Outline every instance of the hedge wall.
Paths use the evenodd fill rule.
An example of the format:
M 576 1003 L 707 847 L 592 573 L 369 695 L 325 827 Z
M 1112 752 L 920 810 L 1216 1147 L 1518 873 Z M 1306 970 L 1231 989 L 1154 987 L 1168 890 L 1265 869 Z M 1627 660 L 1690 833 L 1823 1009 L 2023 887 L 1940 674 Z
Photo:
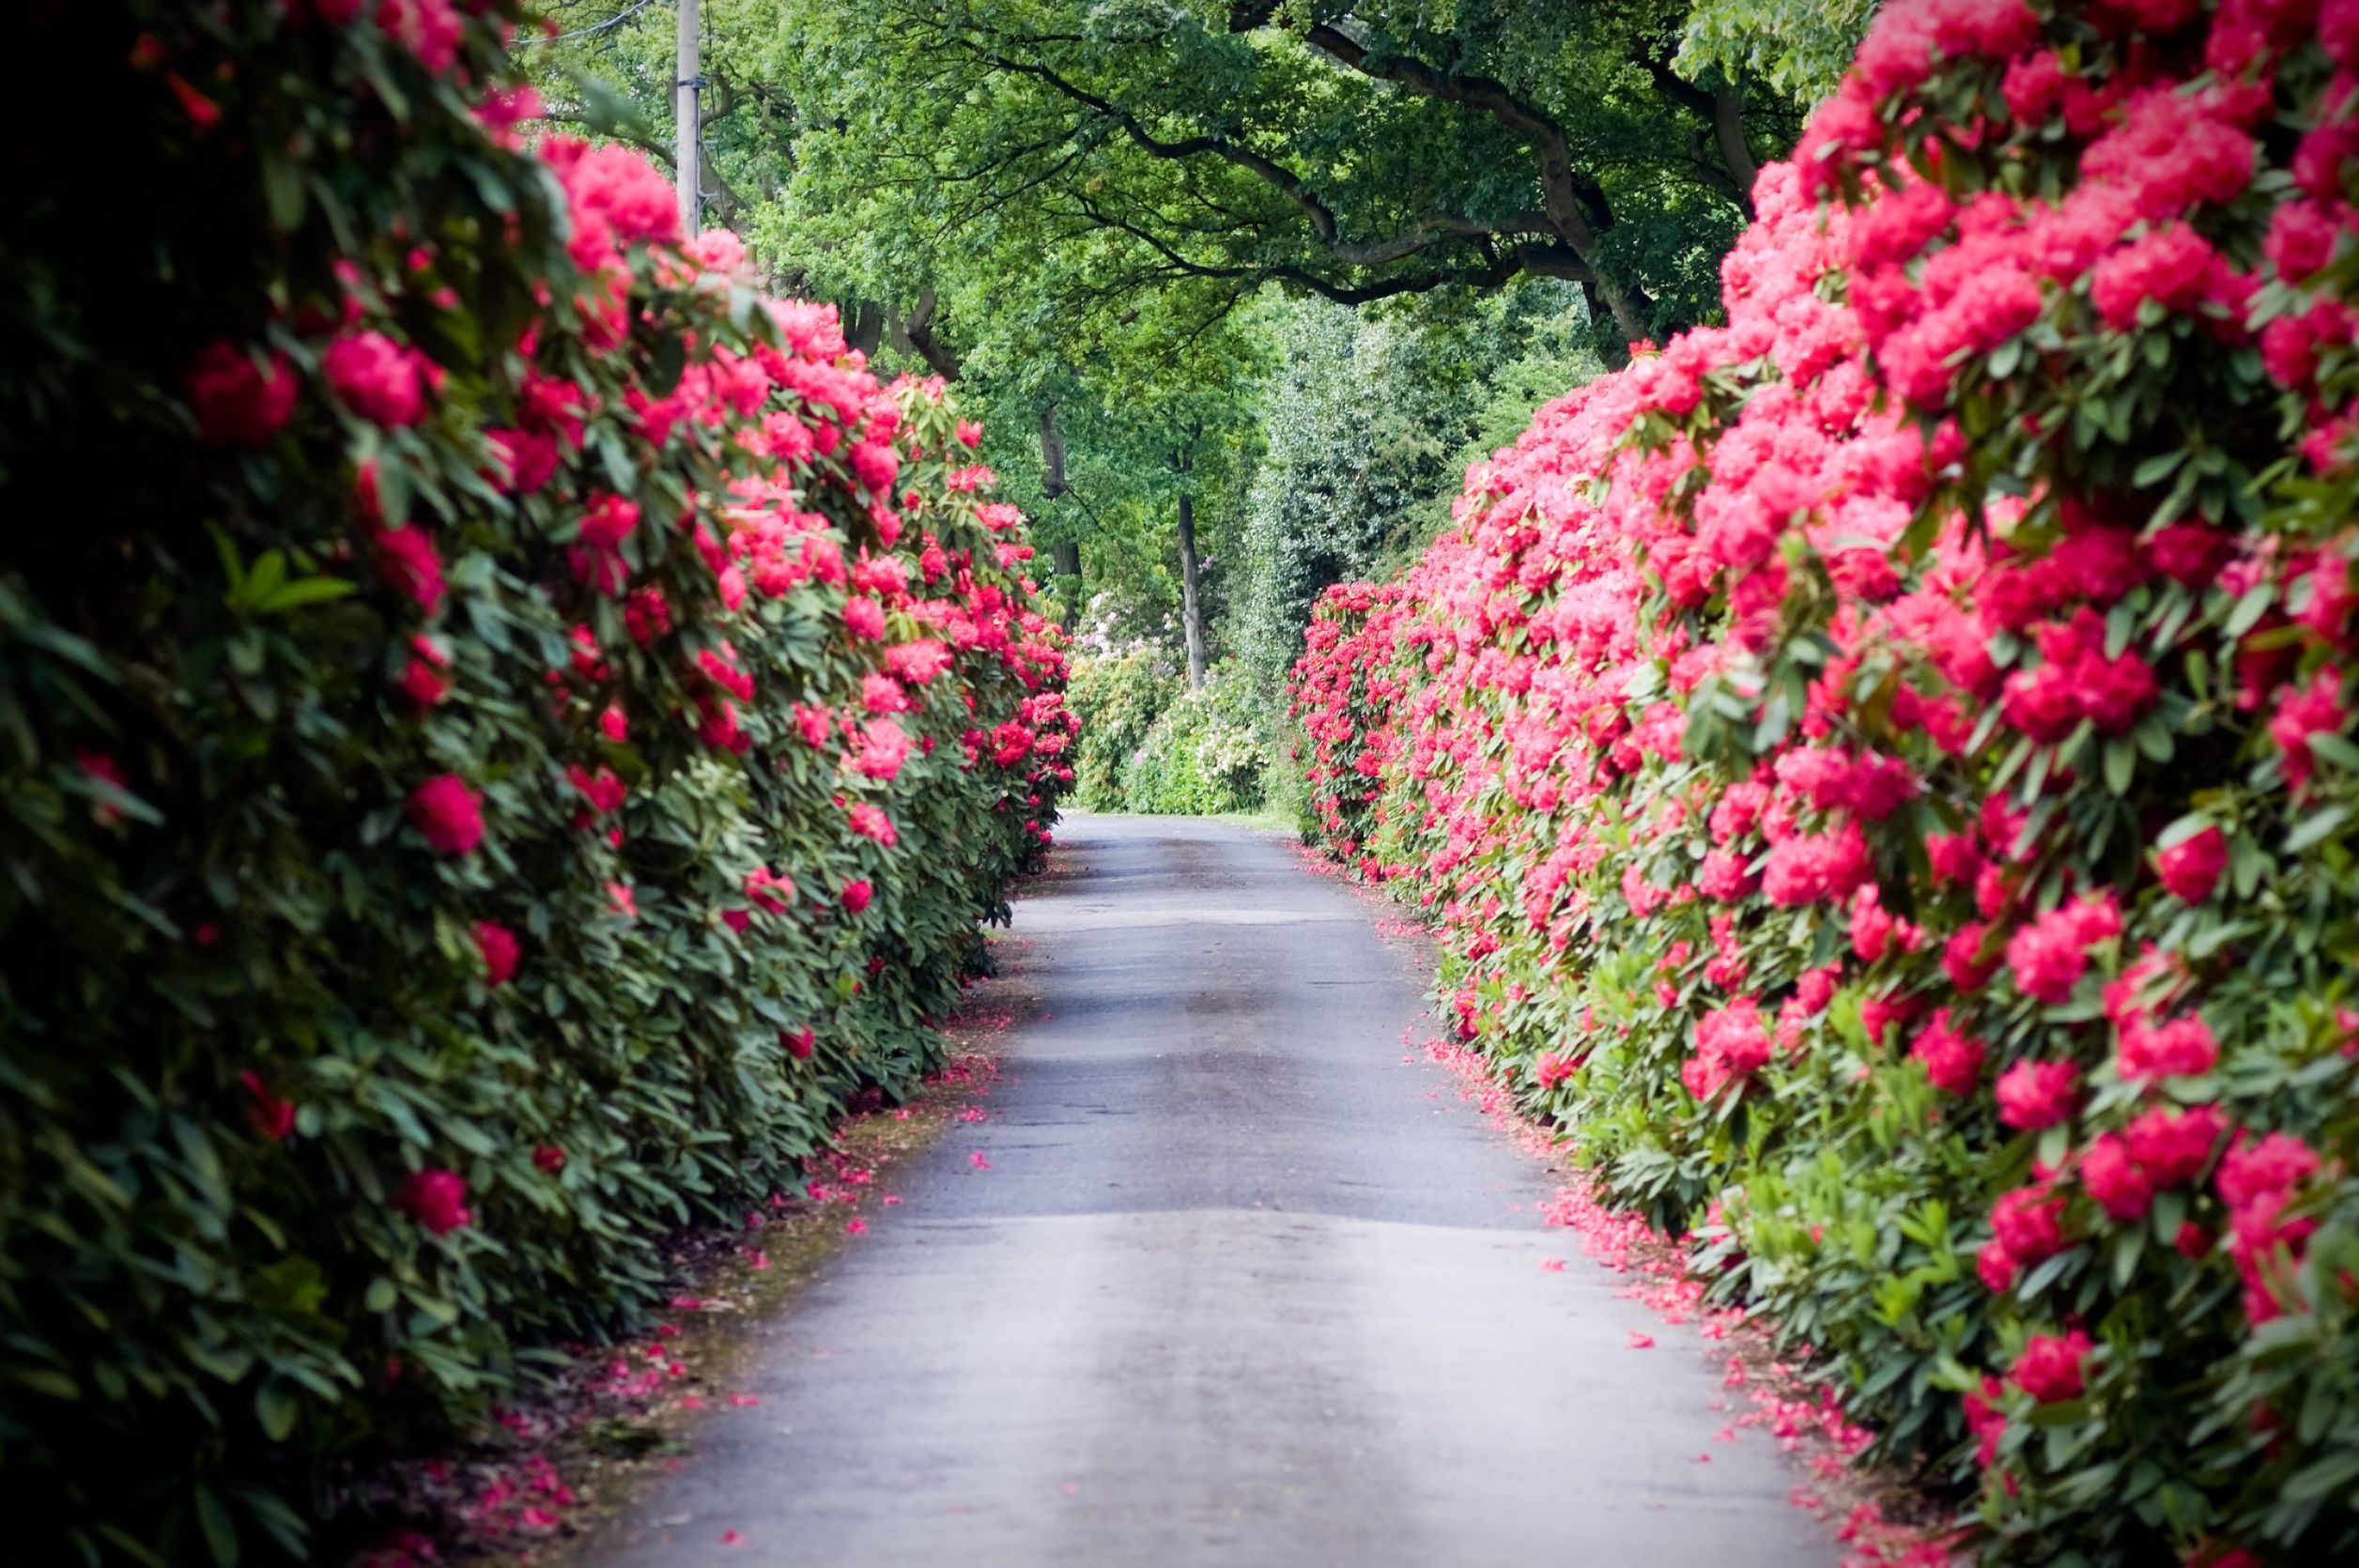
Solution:
M 1756 223 L 1725 263 L 1727 316 L 1544 408 L 1516 447 L 1471 471 L 1454 531 L 1400 581 L 1331 592 L 1296 677 L 1328 848 L 1433 913 L 1445 940 L 1444 996 L 1534 1108 L 1561 1119 L 1614 1197 L 1692 1239 L 1698 1268 L 1813 1347 L 1891 1456 L 1954 1485 L 1990 1561 L 2319 1563 L 2359 1551 L 2359 747 L 2351 734 L 2358 376 L 2359 6 L 2351 0 L 1905 0 L 1888 8 L 1793 161 L 1764 174 Z
M 662 1291 L 657 1238 L 695 1219 L 726 1220 L 784 1186 L 856 1093 L 900 1094 L 938 1057 L 927 1022 L 952 1007 L 1009 876 L 1039 857 L 1068 768 L 1060 640 L 1029 608 L 1028 548 L 938 383 L 877 384 L 824 308 L 763 299 L 729 235 L 683 240 L 667 178 L 624 149 L 519 136 L 538 108 L 509 65 L 513 0 L 84 0 L 36 7 L 13 27 L 34 61 L 26 126 L 73 126 L 75 142 L 17 151 L 0 248 L 0 1484 L 19 1560 L 237 1559 L 301 1551 L 324 1456 L 424 1441 L 477 1413 L 548 1345 L 625 1318 Z

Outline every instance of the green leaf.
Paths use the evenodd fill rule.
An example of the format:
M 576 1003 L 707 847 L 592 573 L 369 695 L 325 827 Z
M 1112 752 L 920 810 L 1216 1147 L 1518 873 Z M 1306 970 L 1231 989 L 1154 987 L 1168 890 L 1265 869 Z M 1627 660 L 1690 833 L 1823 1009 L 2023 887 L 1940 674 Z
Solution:
M 226 1507 L 211 1490 L 199 1485 L 193 1493 L 195 1513 L 216 1568 L 235 1568 L 239 1560 L 239 1537 L 234 1521 Z
M 2347 736 L 2333 731 L 2321 730 L 2309 734 L 2306 744 L 2311 755 L 2329 761 L 2345 773 L 2359 774 L 2359 744 L 2355 744 Z
M 290 233 L 301 226 L 305 208 L 305 189 L 302 172 L 283 149 L 266 141 L 260 146 L 262 181 L 270 222 L 283 233 Z
M 2274 601 L 2277 592 L 2274 584 L 2265 581 L 2247 590 L 2237 602 L 2224 626 L 2224 633 L 2230 639 L 2240 638 L 2257 625 Z
M 2288 835 L 2284 842 L 2282 853 L 2288 855 L 2298 854 L 2321 841 L 2336 831 L 2350 816 L 2351 807 L 2337 804 L 2325 807 L 2305 816 Z
M 300 1405 L 292 1391 L 283 1382 L 274 1377 L 265 1379 L 255 1392 L 255 1411 L 257 1420 L 267 1438 L 273 1443 L 285 1441 L 295 1429 L 300 1412 Z
M 2105 780 L 2110 792 L 2117 796 L 2126 796 L 2135 779 L 2137 756 L 2136 747 L 2126 739 L 2108 738 L 2103 746 Z
M 2328 1454 L 2297 1471 L 2284 1483 L 2281 1495 L 2289 1502 L 2307 1502 L 2329 1496 L 2359 1477 L 2359 1452 Z

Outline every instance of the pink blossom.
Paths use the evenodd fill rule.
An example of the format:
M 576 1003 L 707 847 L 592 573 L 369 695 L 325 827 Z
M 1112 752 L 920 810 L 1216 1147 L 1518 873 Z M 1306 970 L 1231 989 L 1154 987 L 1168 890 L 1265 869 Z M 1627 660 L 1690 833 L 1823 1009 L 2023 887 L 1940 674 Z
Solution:
M 1865 840 L 1856 823 L 1849 823 L 1827 835 L 1792 837 L 1773 847 L 1763 878 L 1763 889 L 1774 904 L 1792 905 L 1841 899 L 1860 885 L 1870 875 L 1870 859 Z
M 2110 894 L 2096 894 L 2067 903 L 2043 914 L 2016 931 L 2007 945 L 2006 959 L 2017 987 L 2024 994 L 2052 1005 L 2066 1001 L 2089 963 L 2089 949 L 2120 932 L 2120 915 Z
M 202 439 L 213 444 L 256 449 L 266 444 L 291 418 L 299 393 L 299 384 L 285 356 L 274 351 L 258 367 L 251 351 L 225 341 L 217 341 L 200 352 L 185 375 L 184 387 Z
M 2077 1166 L 2084 1187 L 2112 1219 L 2125 1222 L 2144 1216 L 2151 1203 L 2154 1184 L 2150 1174 L 2140 1166 L 2122 1135 L 2111 1132 L 2099 1135 L 2081 1151 Z
M 2288 690 L 2269 722 L 2269 732 L 2282 752 L 2282 766 L 2289 784 L 2297 793 L 2305 790 L 2316 768 L 2308 740 L 2314 734 L 2340 734 L 2349 727 L 2350 715 L 2341 699 L 2342 677 L 2340 669 L 2330 666 L 2318 673 L 2307 686 Z
M 1771 1041 L 1754 998 L 1741 996 L 1723 1008 L 1707 1015 L 1695 1025 L 1696 1052 L 1682 1067 L 1682 1082 L 1700 1101 L 1713 1099 L 1730 1083 L 1744 1080 L 1768 1063 L 1772 1053 Z
M 1936 1010 L 1911 1045 L 1910 1055 L 1923 1066 L 1934 1086 L 1955 1097 L 1970 1094 L 1978 1084 L 1986 1048 L 1981 1038 L 1954 1028 L 1949 1007 Z
M 864 912 L 871 904 L 873 895 L 873 886 L 866 878 L 846 882 L 841 891 L 840 899 L 843 909 L 856 915 Z
M 2002 1195 L 1994 1206 L 1991 1219 L 1996 1239 L 2017 1263 L 2030 1267 L 2063 1251 L 2068 1244 L 2061 1228 L 2062 1198 L 2044 1183 L 2012 1191 Z
M 405 806 L 405 816 L 434 851 L 445 854 L 463 854 L 472 852 L 480 843 L 485 831 L 480 794 L 455 774 L 444 774 L 425 780 L 412 791 Z
M 257 1072 L 248 1068 L 239 1074 L 240 1083 L 247 1092 L 249 1099 L 245 1119 L 257 1136 L 270 1143 L 284 1142 L 295 1130 L 298 1108 L 295 1103 L 273 1093 Z
M 2217 1042 L 2199 1016 L 2189 1014 L 2155 1027 L 2134 1014 L 2121 1023 L 2117 1067 L 2123 1079 L 2153 1081 L 2167 1077 L 2197 1076 L 2210 1071 L 2220 1055 Z
M 429 384 L 439 385 L 441 371 L 416 350 L 397 344 L 378 331 L 362 331 L 346 334 L 331 344 L 321 361 L 329 383 L 341 401 L 356 414 L 382 426 L 402 427 L 417 424 L 425 415 L 424 392 Z
M 410 1173 L 393 1200 L 393 1208 L 410 1216 L 428 1233 L 439 1237 L 471 1223 L 472 1214 L 465 1205 L 467 1183 L 458 1174 L 441 1168 Z
M 2130 1155 L 2159 1190 L 2182 1185 L 2194 1179 L 2207 1163 L 2226 1130 L 2226 1117 L 2216 1107 L 2205 1105 L 2181 1111 L 2160 1106 L 2148 1110 L 2131 1121 L 2122 1133 Z
M 873 599 L 859 594 L 848 598 L 842 610 L 846 627 L 855 637 L 869 640 L 879 640 L 885 636 L 886 627 L 883 607 Z
M 1983 958 L 1981 954 L 1989 928 L 1979 922 L 1969 922 L 1952 933 L 1943 946 L 1942 967 L 1953 986 L 1963 993 L 1971 993 L 1981 989 L 1997 968 L 1999 961 L 1997 957 Z
M 2063 1123 L 2072 1116 L 2077 1103 L 2078 1070 L 2071 1062 L 2027 1059 L 2011 1067 L 1999 1075 L 1995 1089 L 2001 1122 L 2019 1130 L 2035 1131 Z
M 2082 1330 L 2074 1330 L 2062 1336 L 2034 1335 L 2028 1339 L 2011 1374 L 2012 1382 L 2041 1405 L 2052 1404 L 2079 1397 L 2085 1390 L 2084 1363 L 2094 1348 L 2092 1341 Z
M 479 953 L 485 962 L 486 982 L 493 986 L 504 985 L 514 976 L 520 959 L 520 944 L 514 933 L 497 922 L 485 920 L 474 923 L 473 933 Z
M 387 583 L 413 601 L 424 615 L 436 614 L 446 590 L 440 557 L 424 528 L 413 525 L 382 530 L 374 537 L 378 571 Z
M 2208 899 L 2227 866 L 2228 856 L 2226 838 L 2217 826 L 2208 826 L 2156 853 L 2155 861 L 2158 877 L 2167 891 L 2185 903 L 2198 903 Z
M 2167 313 L 2187 311 L 2203 298 L 2210 273 L 2220 260 L 2209 244 L 2189 226 L 2170 223 L 2128 243 L 2098 264 L 2091 276 L 2091 298 L 2107 326 L 2120 332 L 2136 327 L 2141 304 L 2151 300 Z

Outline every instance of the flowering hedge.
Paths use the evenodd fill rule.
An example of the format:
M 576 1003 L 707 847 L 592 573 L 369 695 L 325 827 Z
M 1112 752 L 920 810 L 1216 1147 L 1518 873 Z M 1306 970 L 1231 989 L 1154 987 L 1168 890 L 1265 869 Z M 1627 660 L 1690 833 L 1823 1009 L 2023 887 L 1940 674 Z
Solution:
M 1692 1240 L 1700 1268 L 1818 1350 L 1888 1453 L 1954 1483 L 1993 1561 L 2314 1563 L 2359 1549 L 2359 746 L 2351 737 L 2359 313 L 2359 5 L 2348 0 L 1905 0 L 1888 8 L 1792 161 L 1764 173 L 1757 221 L 1724 264 L 1727 317 L 1545 407 L 1517 446 L 1470 472 L 1454 530 L 1397 583 L 1331 591 L 1296 674 L 1316 807 L 1329 850 L 1430 910 L 1444 935 L 1443 995 L 1534 1107 L 1561 1118 L 1612 1195 Z
M 0 240 L 0 487 L 12 519 L 0 588 L 0 1485 L 24 1560 L 235 1558 L 299 1545 L 326 1455 L 426 1438 L 478 1411 L 550 1344 L 624 1318 L 663 1290 L 657 1239 L 691 1220 L 732 1220 L 785 1186 L 856 1094 L 899 1095 L 938 1057 L 927 1022 L 952 1007 L 1009 876 L 1039 857 L 1067 767 L 1061 641 L 1031 610 L 1022 532 L 938 383 L 877 384 L 825 308 L 763 300 L 728 235 L 683 240 L 669 183 L 633 152 L 517 134 L 538 107 L 509 73 L 510 0 L 281 0 L 207 6 L 121 0 L 36 8 L 23 25 L 62 87 L 96 145 L 20 172 Z

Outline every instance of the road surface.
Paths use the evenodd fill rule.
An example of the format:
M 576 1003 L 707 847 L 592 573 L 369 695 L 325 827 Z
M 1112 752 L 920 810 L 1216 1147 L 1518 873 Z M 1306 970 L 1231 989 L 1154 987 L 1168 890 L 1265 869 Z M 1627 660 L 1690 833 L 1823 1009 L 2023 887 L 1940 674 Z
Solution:
M 1374 931 L 1380 908 L 1305 869 L 1282 836 L 1219 822 L 1074 815 L 1059 830 L 1068 869 L 1019 903 L 1016 922 L 1045 1017 L 1012 1029 L 989 1113 L 897 1174 L 902 1206 L 880 1209 L 769 1330 L 743 1383 L 762 1403 L 705 1418 L 692 1455 L 585 1554 L 590 1568 L 1142 1565 L 1549 1565 L 1552 1568 L 1833 1568 L 1840 1552 L 1787 1496 L 1803 1477 L 1757 1430 L 1725 1443 L 1718 1361 L 1688 1330 L 1668 1329 L 1534 1210 L 1554 1189 L 1543 1165 L 1511 1148 L 1425 1057 L 1404 1066 L 1403 1032 L 1432 1033 L 1411 961 Z

